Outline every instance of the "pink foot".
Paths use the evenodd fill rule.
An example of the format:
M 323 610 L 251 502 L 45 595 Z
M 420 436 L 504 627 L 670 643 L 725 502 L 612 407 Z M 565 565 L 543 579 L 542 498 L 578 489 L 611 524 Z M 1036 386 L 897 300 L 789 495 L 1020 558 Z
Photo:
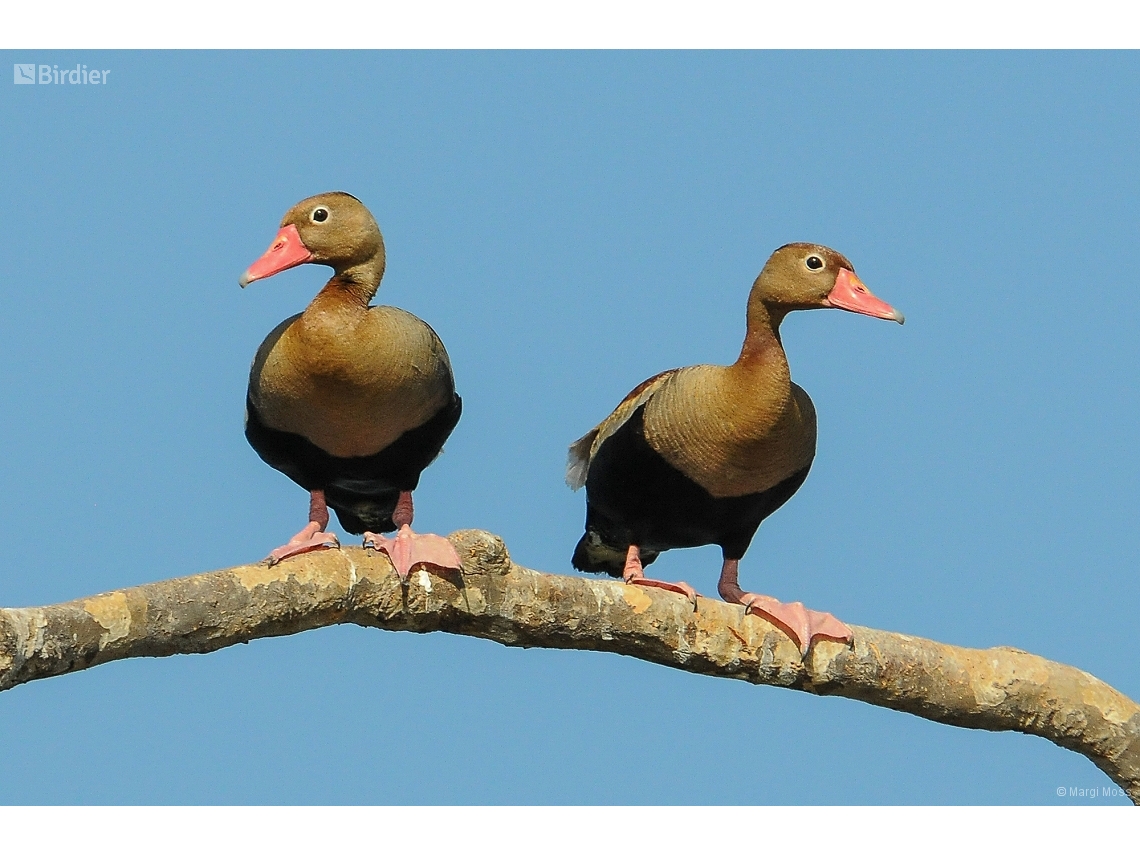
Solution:
M 639 548 L 635 545 L 629 545 L 626 562 L 623 571 L 623 579 L 627 584 L 631 584 L 662 589 L 683 595 L 695 606 L 697 595 L 694 589 L 686 583 L 682 582 L 674 583 L 645 577 L 640 557 Z
M 802 656 L 806 656 L 815 638 L 822 638 L 849 643 L 853 641 L 853 635 L 850 629 L 830 613 L 815 611 L 805 608 L 801 602 L 783 603 L 771 597 L 747 592 L 740 602 L 746 606 L 746 613 L 757 613 L 778 626 L 798 645 Z
M 316 522 L 310 522 L 304 529 L 292 538 L 285 544 L 271 551 L 267 558 L 268 564 L 272 566 L 286 558 L 296 555 L 327 548 L 339 548 L 339 542 L 335 535 L 321 530 L 320 524 Z
M 815 638 L 824 638 L 849 643 L 853 641 L 851 629 L 829 613 L 806 609 L 802 603 L 783 603 L 772 597 L 743 591 L 738 584 L 738 560 L 725 559 L 717 589 L 725 601 L 745 605 L 746 613 L 757 613 L 776 625 L 788 635 L 798 646 L 802 656 L 806 656 Z
M 403 524 L 394 538 L 368 532 L 364 536 L 364 547 L 384 552 L 389 556 L 402 582 L 406 582 L 411 569 L 418 564 L 422 564 L 429 568 L 459 570 L 461 565 L 458 555 L 451 543 L 445 538 L 432 534 L 415 534 L 408 524 Z

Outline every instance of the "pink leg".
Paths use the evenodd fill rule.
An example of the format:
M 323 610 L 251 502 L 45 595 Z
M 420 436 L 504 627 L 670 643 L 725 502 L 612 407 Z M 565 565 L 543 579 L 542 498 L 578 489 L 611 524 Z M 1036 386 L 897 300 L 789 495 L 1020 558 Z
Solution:
M 727 602 L 741 604 L 746 607 L 746 613 L 757 613 L 778 626 L 799 646 L 802 656 L 806 656 L 815 638 L 820 637 L 850 643 L 854 639 L 851 630 L 830 613 L 808 610 L 799 602 L 787 604 L 768 596 L 745 592 L 738 585 L 738 561 L 725 559 L 717 591 Z
M 403 491 L 400 495 L 392 517 L 393 522 L 398 528 L 397 534 L 391 538 L 370 532 L 364 533 L 364 547 L 387 553 L 401 580 L 404 584 L 412 568 L 419 563 L 427 568 L 459 570 L 461 565 L 458 555 L 449 541 L 442 537 L 432 534 L 419 535 L 412 531 L 411 524 L 414 514 L 411 491 Z
M 639 546 L 631 544 L 628 549 L 627 556 L 623 572 L 623 579 L 626 583 L 663 589 L 684 595 L 695 605 L 697 595 L 694 589 L 684 582 L 672 583 L 645 577 L 640 557 Z
M 284 545 L 272 550 L 267 559 L 270 567 L 284 559 L 295 555 L 326 548 L 339 547 L 339 543 L 335 535 L 325 531 L 329 521 L 329 515 L 323 491 L 318 490 L 310 492 L 310 502 L 309 523 Z
M 409 491 L 402 491 L 392 515 L 393 524 L 399 529 L 406 525 L 410 527 L 414 517 L 414 508 L 412 498 L 412 493 Z

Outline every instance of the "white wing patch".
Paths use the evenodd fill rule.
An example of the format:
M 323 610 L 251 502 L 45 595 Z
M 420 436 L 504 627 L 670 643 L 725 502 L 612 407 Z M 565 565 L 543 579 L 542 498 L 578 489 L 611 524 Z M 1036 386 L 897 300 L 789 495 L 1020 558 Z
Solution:
M 668 380 L 675 374 L 678 368 L 657 375 L 642 383 L 631 392 L 603 422 L 572 444 L 569 448 L 566 476 L 566 482 L 571 489 L 576 491 L 585 485 L 590 465 L 594 456 L 605 441 L 624 425 L 637 409 L 641 406 Z

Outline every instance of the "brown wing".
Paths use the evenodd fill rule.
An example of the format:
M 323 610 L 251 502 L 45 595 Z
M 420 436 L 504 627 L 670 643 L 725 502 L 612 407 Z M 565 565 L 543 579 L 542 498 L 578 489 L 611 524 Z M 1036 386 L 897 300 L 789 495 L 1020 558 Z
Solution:
M 566 481 L 573 491 L 585 485 L 590 463 L 603 442 L 615 433 L 632 415 L 641 406 L 671 377 L 681 369 L 672 369 L 660 373 L 646 380 L 634 388 L 605 420 L 570 446 L 567 466 Z

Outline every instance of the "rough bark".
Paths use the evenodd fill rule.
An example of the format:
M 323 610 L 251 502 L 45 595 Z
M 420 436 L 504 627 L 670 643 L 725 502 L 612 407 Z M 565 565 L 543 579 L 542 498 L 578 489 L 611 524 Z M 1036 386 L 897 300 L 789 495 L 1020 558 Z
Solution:
M 499 537 L 471 529 L 452 534 L 465 570 L 443 577 L 416 570 L 402 587 L 386 556 L 354 547 L 299 556 L 272 567 L 256 564 L 163 581 L 46 607 L 0 609 L 0 689 L 129 657 L 208 652 L 240 642 L 341 623 L 417 632 L 442 631 L 485 638 L 507 645 L 611 651 L 691 672 L 862 700 L 956 726 L 1033 734 L 1085 755 L 1140 804 L 1140 705 L 1083 671 L 1012 648 L 968 649 L 874 629 L 855 627 L 853 645 L 818 640 L 805 660 L 782 631 L 737 606 L 701 597 L 695 610 L 683 596 L 591 577 L 542 574 L 512 563 Z

